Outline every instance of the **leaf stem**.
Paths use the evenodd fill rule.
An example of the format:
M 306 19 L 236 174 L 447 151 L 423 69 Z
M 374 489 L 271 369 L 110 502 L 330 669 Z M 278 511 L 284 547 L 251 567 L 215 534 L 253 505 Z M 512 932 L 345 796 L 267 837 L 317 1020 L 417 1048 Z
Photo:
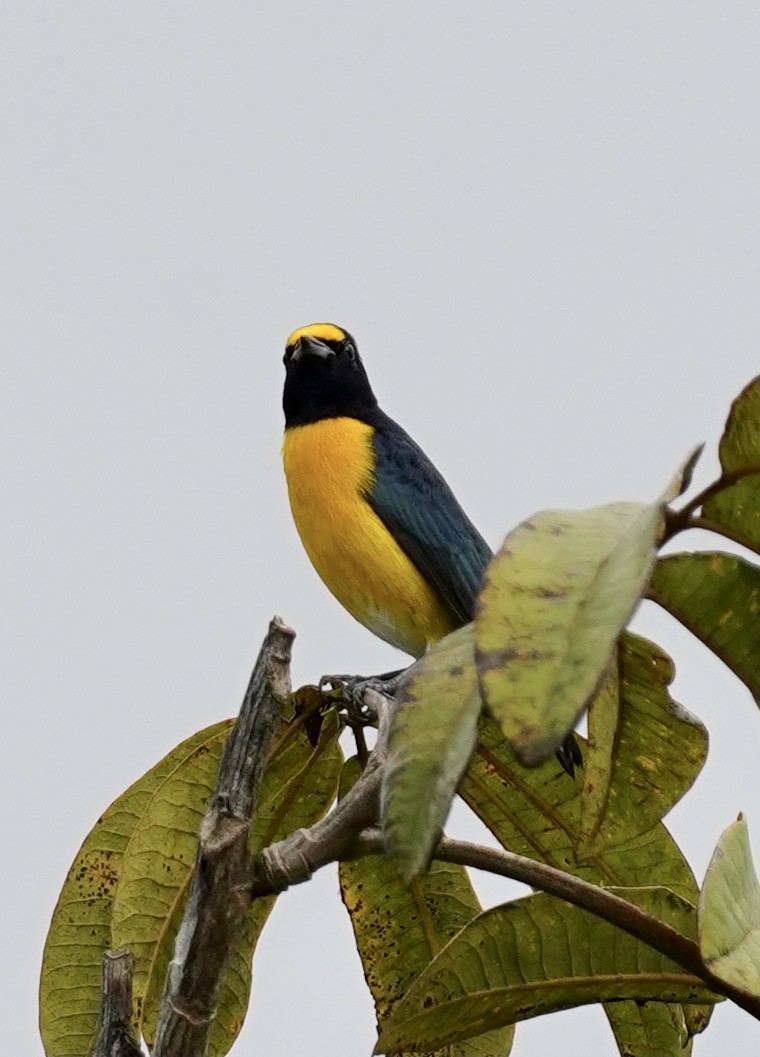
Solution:
M 689 524 L 688 528 L 697 528 L 717 534 L 741 546 L 751 547 L 746 538 L 742 538 L 729 526 L 723 525 L 703 515 L 692 517 Z
M 708 525 L 701 523 L 709 519 L 693 516 L 696 511 L 702 508 L 707 501 L 727 488 L 747 477 L 760 474 L 760 466 L 756 469 L 737 471 L 730 473 L 724 473 L 717 479 L 707 486 L 678 511 L 667 506 L 665 515 L 666 525 L 662 543 L 668 542 L 681 532 L 691 528 L 704 528 L 732 539 L 731 535 L 715 523 Z

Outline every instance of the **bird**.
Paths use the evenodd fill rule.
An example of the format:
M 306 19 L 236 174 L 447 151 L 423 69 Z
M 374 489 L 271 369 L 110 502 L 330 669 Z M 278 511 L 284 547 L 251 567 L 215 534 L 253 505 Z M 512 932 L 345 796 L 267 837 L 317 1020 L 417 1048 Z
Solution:
M 287 339 L 284 356 L 285 376 L 283 399 L 285 426 L 282 455 L 292 516 L 306 553 L 322 581 L 346 610 L 379 638 L 415 658 L 421 658 L 430 647 L 474 618 L 477 597 L 492 551 L 461 506 L 441 474 L 409 434 L 380 408 L 352 334 L 334 323 L 315 323 L 295 329 Z M 582 757 L 572 736 L 556 753 L 564 769 L 572 776 Z M 403 670 L 376 677 L 394 689 Z

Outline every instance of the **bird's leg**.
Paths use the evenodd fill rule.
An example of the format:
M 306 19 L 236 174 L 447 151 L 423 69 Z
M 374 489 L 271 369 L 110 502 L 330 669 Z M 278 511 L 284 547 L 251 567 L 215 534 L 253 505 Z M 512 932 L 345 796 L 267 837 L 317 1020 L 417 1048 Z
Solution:
M 323 692 L 340 689 L 341 700 L 347 705 L 349 724 L 359 726 L 376 725 L 377 717 L 371 714 L 364 704 L 364 694 L 366 689 L 372 689 L 388 697 L 394 697 L 407 668 L 370 677 L 347 674 L 338 674 L 324 675 L 319 682 L 319 689 Z
M 319 682 L 319 689 L 324 693 L 339 689 L 341 702 L 346 705 L 346 720 L 349 726 L 356 730 L 377 724 L 377 717 L 365 706 L 363 698 L 366 689 L 372 689 L 390 698 L 394 698 L 404 675 L 408 669 L 404 668 L 399 670 L 369 677 L 347 674 L 335 674 L 322 676 Z M 576 769 L 584 766 L 580 748 L 571 732 L 556 752 L 556 756 L 563 769 L 573 779 Z

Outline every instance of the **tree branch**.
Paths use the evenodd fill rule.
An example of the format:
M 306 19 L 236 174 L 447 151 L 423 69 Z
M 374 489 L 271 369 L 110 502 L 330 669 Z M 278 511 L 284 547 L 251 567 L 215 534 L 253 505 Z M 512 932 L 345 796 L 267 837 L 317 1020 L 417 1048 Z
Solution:
M 249 851 L 249 826 L 282 704 L 290 692 L 289 666 L 294 632 L 274 617 L 260 651 L 237 722 L 225 744 L 215 794 L 200 827 L 200 841 L 187 909 L 177 937 L 174 956 L 167 973 L 153 1053 L 154 1057 L 182 1057 L 205 1054 L 219 987 L 251 902 L 309 879 L 315 871 L 331 862 L 385 852 L 383 835 L 377 827 L 392 700 L 373 690 L 365 691 L 364 706 L 378 718 L 378 737 L 361 777 L 331 812 L 311 828 L 298 830 L 252 857 Z M 610 891 L 548 865 L 512 853 L 442 837 L 433 857 L 512 878 L 554 895 L 595 914 L 656 949 L 760 1020 L 760 1002 L 716 978 L 703 964 L 697 943 Z M 126 952 L 104 958 L 104 983 L 95 1057 L 137 1057 L 140 1051 L 129 1032 L 131 997 L 131 958 Z
M 483 870 L 525 883 L 591 912 L 638 939 L 666 956 L 706 983 L 710 989 L 731 999 L 756 1019 L 760 1019 L 760 1000 L 733 987 L 712 974 L 703 963 L 698 944 L 664 922 L 610 891 L 546 864 L 510 852 L 442 837 L 432 855 L 436 859 Z M 373 829 L 361 834 L 353 844 L 352 852 L 355 857 L 371 854 L 384 854 L 385 848 L 381 830 Z
M 236 724 L 225 743 L 214 798 L 200 826 L 200 840 L 187 908 L 177 936 L 174 957 L 167 972 L 153 1052 L 154 1057 L 182 1057 L 205 1054 L 218 991 L 250 902 L 250 873 L 249 832 L 251 816 L 282 704 L 290 692 L 289 666 L 294 632 L 275 617 L 263 642 Z
M 238 719 L 224 747 L 214 798 L 200 826 L 200 841 L 188 904 L 176 941 L 174 957 L 167 972 L 152 1057 L 182 1057 L 205 1054 L 218 991 L 249 907 L 254 899 L 272 894 L 308 879 L 316 869 L 340 858 L 361 830 L 378 822 L 382 770 L 386 755 L 390 700 L 373 690 L 366 690 L 363 704 L 378 717 L 378 738 L 362 776 L 332 812 L 308 830 L 298 830 L 252 857 L 249 851 L 249 830 L 261 779 L 282 704 L 290 692 L 289 664 L 294 633 L 275 617 L 260 651 Z
M 134 959 L 126 949 L 113 952 L 107 950 L 102 958 L 101 993 L 100 1009 L 95 1043 L 91 1057 L 141 1057 L 142 1052 L 131 1031 L 132 1005 L 132 982 Z

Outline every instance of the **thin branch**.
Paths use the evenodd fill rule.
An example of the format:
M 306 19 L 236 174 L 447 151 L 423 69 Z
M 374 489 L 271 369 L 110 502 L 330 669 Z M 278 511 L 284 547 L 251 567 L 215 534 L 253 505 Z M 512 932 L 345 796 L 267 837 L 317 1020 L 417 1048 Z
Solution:
M 698 944 L 662 921 L 608 890 L 546 864 L 509 852 L 443 837 L 439 842 L 432 856 L 436 859 L 483 870 L 525 883 L 591 912 L 638 939 L 666 956 L 706 983 L 710 989 L 731 999 L 756 1019 L 760 1019 L 760 1000 L 733 987 L 714 975 L 703 963 Z M 383 835 L 378 829 L 364 832 L 353 844 L 352 853 L 356 856 L 385 853 Z
M 294 632 L 275 617 L 263 642 L 236 724 L 225 743 L 215 794 L 200 826 L 200 840 L 187 908 L 176 939 L 174 957 L 167 972 L 153 1052 L 154 1057 L 184 1057 L 204 1054 L 213 1017 L 217 994 L 249 906 L 250 869 L 249 830 L 252 811 L 282 705 L 291 690 L 289 668 Z
M 707 501 L 716 495 L 747 477 L 760 475 L 760 469 L 753 471 L 744 470 L 731 473 L 725 473 L 706 487 L 678 511 L 668 507 L 666 511 L 666 529 L 662 540 L 663 544 L 673 539 L 677 534 L 688 529 L 701 527 L 727 535 L 722 529 L 714 528 L 702 523 L 705 519 L 694 516 L 696 511 L 701 509 Z
M 723 525 L 702 515 L 691 517 L 688 528 L 700 529 L 714 533 L 745 547 L 752 548 L 746 537 L 742 538 L 739 534 L 734 532 L 730 526 Z
M 99 1016 L 95 1043 L 91 1057 L 141 1057 L 142 1052 L 131 1031 L 132 1005 L 132 984 L 134 959 L 126 949 L 115 951 L 106 951 L 101 962 L 101 996 Z

